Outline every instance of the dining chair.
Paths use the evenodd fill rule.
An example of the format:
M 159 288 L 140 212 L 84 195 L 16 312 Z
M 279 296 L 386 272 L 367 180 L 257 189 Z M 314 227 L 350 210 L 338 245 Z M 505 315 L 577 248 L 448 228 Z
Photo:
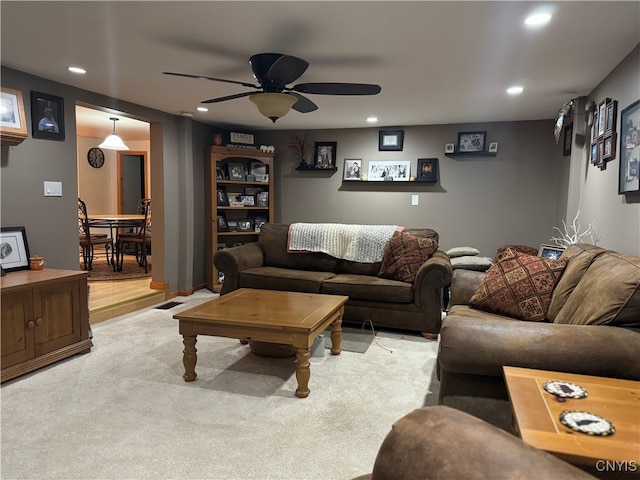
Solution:
M 139 266 L 145 268 L 145 273 L 148 273 L 148 268 L 147 253 L 148 249 L 151 245 L 151 199 L 141 199 L 138 204 L 138 213 L 144 215 L 144 219 L 140 226 L 136 227 L 130 232 L 121 233 L 118 238 L 117 253 L 118 251 L 118 269 L 122 270 L 124 259 L 124 255 L 126 247 L 133 246 L 136 259 Z
M 95 245 L 104 245 L 107 263 L 115 267 L 115 259 L 113 254 L 114 244 L 112 238 L 103 234 L 92 234 L 88 218 L 86 203 L 78 196 L 78 217 L 79 239 L 79 244 L 82 250 L 83 266 L 83 270 L 92 270 L 93 264 L 93 259 L 95 255 Z

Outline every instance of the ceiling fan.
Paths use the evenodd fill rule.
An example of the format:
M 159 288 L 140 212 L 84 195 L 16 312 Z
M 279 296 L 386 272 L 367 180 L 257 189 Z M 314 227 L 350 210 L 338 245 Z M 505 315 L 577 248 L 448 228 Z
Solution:
M 200 103 L 216 103 L 248 96 L 262 114 L 274 121 L 283 116 L 292 108 L 304 114 L 318 109 L 318 105 L 301 94 L 337 95 L 377 95 L 381 90 L 381 86 L 372 84 L 329 82 L 323 83 L 300 83 L 290 87 L 286 86 L 298 79 L 306 70 L 309 65 L 307 61 L 294 56 L 277 53 L 261 53 L 252 56 L 249 61 L 254 77 L 258 84 L 198 75 L 170 72 L 163 72 L 163 74 L 235 84 L 261 91 L 260 92 L 250 91 L 206 100 Z

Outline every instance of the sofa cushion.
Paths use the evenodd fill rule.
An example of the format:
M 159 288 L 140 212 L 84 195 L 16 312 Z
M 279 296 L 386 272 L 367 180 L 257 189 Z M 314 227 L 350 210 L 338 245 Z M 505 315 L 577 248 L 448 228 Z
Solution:
M 258 267 L 244 270 L 239 273 L 239 288 L 248 288 L 291 291 L 311 293 L 320 293 L 321 283 L 335 275 L 333 272 L 324 272 L 277 268 L 278 267 Z
M 384 251 L 381 269 L 378 275 L 378 277 L 405 282 L 413 283 L 418 272 L 423 263 L 438 249 L 438 243 L 434 238 L 424 237 L 420 237 L 402 232 L 393 237 L 387 244 Z
M 449 249 L 445 252 L 448 256 L 452 258 L 466 256 L 474 256 L 479 254 L 480 252 L 479 250 L 473 247 L 460 246 L 458 247 L 454 247 Z
M 319 293 L 327 294 L 344 295 L 349 296 L 350 300 L 358 300 L 380 302 L 407 303 L 413 302 L 414 296 L 413 288 L 412 284 L 398 281 L 385 279 L 374 276 L 351 274 L 338 274 L 323 281 Z
M 552 292 L 566 265 L 567 260 L 552 260 L 522 253 L 508 248 L 496 259 L 497 263 L 490 268 L 481 284 L 469 301 L 470 305 L 482 310 L 503 315 L 507 315 L 521 320 L 540 321 L 545 320 Z
M 453 269 L 461 269 L 479 271 L 485 271 L 489 269 L 493 264 L 491 260 L 485 257 L 477 256 L 460 256 L 451 258 L 451 264 Z
M 337 273 L 347 273 L 360 275 L 364 275 L 377 276 L 381 268 L 382 264 L 381 262 L 371 263 L 364 263 L 356 262 L 342 259 L 338 261 Z
M 556 286 L 553 292 L 547 315 L 548 320 L 554 322 L 558 314 L 584 274 L 597 256 L 609 250 L 589 244 L 575 244 L 567 247 L 561 257 L 568 260 L 567 266 Z
M 330 272 L 335 271 L 337 266 L 337 260 L 329 255 L 322 253 L 288 253 L 287 248 L 289 224 L 278 224 L 266 223 L 261 228 L 258 241 L 264 253 L 264 265 L 273 267 Z
M 640 257 L 622 254 L 607 250 L 596 257 L 581 278 L 555 319 L 555 323 L 581 325 L 597 325 L 640 326 Z

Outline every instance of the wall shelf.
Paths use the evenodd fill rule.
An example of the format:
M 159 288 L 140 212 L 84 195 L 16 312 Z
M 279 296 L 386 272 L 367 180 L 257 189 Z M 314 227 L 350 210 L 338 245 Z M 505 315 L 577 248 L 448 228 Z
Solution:
M 497 152 L 467 152 L 461 153 L 463 152 L 459 153 L 445 153 L 445 156 L 454 158 L 457 157 L 468 157 L 472 156 L 481 157 L 495 157 L 497 154 Z
M 310 172 L 333 172 L 337 171 L 337 167 L 327 168 L 304 168 L 296 167 L 295 171 Z

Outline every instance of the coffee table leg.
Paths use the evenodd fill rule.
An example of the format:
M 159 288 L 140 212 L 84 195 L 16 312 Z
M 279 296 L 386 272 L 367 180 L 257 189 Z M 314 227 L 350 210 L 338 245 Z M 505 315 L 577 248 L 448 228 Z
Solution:
M 334 321 L 331 327 L 331 340 L 332 344 L 331 349 L 331 354 L 335 355 L 339 355 L 341 352 L 342 328 L 341 327 L 342 321 L 342 317 Z
M 296 371 L 296 376 L 298 384 L 295 395 L 300 398 L 305 398 L 309 395 L 310 391 L 308 387 L 308 384 L 310 376 L 310 348 L 295 348 L 297 360 Z
M 197 360 L 197 350 L 195 346 L 196 344 L 196 335 L 191 336 L 183 335 L 183 342 L 184 346 L 183 355 L 183 363 L 185 368 L 185 372 L 183 377 L 186 382 L 190 382 L 195 380 L 197 375 L 195 371 L 195 368 Z

